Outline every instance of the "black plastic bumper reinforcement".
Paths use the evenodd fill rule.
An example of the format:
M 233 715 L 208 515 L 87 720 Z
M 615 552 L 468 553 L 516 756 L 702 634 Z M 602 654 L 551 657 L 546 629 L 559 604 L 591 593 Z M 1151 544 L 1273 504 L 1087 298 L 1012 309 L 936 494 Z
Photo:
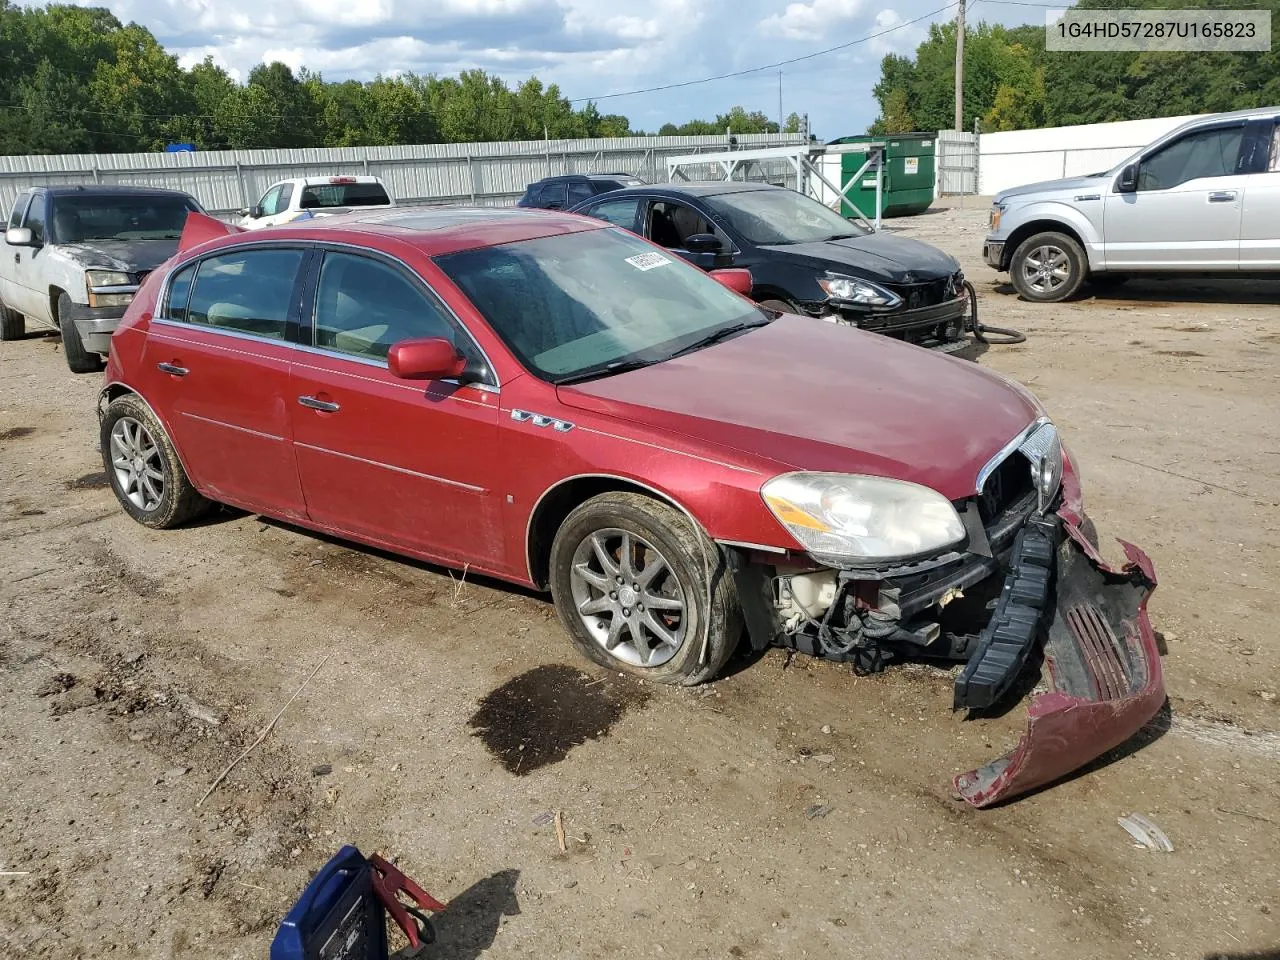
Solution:
M 1016 539 L 1010 559 L 1010 565 L 994 614 L 979 636 L 974 652 L 954 685 L 954 709 L 990 707 L 1007 692 L 1019 675 L 1039 635 L 1042 617 L 1053 605 L 1050 591 L 1053 580 L 1055 551 L 1060 534 L 1057 518 L 1029 521 Z

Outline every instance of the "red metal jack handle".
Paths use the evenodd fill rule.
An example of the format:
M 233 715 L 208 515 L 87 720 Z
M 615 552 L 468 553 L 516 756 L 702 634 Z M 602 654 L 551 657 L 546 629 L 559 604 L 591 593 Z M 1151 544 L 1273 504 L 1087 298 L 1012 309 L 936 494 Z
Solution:
M 434 939 L 429 920 L 424 911 L 435 913 L 443 911 L 446 906 L 428 894 L 414 881 L 379 855 L 375 853 L 367 858 L 374 873 L 372 886 L 380 901 L 409 941 L 412 948 L 418 948 Z M 402 892 L 416 903 L 416 907 L 402 902 L 398 897 Z

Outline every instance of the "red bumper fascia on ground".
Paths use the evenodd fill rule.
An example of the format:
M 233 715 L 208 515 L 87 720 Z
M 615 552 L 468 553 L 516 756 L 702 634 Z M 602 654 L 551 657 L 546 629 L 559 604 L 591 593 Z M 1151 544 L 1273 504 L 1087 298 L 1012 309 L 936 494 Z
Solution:
M 1045 646 L 1045 667 L 1052 689 L 1034 697 L 1029 705 L 1027 727 L 1018 745 L 1010 753 L 955 778 L 954 785 L 962 799 L 977 807 L 990 806 L 1044 786 L 1076 770 L 1134 736 L 1159 711 L 1165 700 L 1160 654 L 1146 608 L 1157 581 L 1151 561 L 1140 548 L 1120 540 L 1128 561 L 1119 571 L 1105 564 L 1081 529 L 1084 520 L 1077 483 L 1064 484 L 1064 504 L 1059 512 L 1066 535 L 1057 552 L 1056 599 Z

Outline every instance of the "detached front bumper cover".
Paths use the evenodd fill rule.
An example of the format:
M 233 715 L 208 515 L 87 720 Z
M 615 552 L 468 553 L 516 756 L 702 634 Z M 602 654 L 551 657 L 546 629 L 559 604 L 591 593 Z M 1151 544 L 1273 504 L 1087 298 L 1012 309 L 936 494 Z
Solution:
M 1064 490 L 1067 500 L 1059 511 L 1065 534 L 1058 547 L 1050 610 L 1046 610 L 1045 667 L 1052 689 L 1034 697 L 1029 705 L 1027 726 L 1020 742 L 1010 753 L 955 778 L 954 786 L 961 797 L 976 808 L 989 806 L 1042 787 L 1081 767 L 1134 736 L 1157 712 L 1165 701 L 1160 656 L 1145 606 L 1157 582 L 1150 558 L 1137 547 L 1120 540 L 1128 561 L 1120 571 L 1106 565 L 1080 528 L 1083 521 L 1077 490 Z

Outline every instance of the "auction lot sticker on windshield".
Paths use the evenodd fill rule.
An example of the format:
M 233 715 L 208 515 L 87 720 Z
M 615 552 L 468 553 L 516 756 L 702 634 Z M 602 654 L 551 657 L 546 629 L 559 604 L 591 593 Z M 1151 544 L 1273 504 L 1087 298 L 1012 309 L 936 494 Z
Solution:
M 1077 9 L 1055 9 L 1046 11 L 1046 50 L 1051 51 L 1148 51 L 1261 52 L 1271 50 L 1271 10 L 1232 10 L 1212 8 L 1166 10 L 1110 9 Z
M 671 263 L 671 260 L 656 252 L 651 252 L 637 255 L 626 258 L 626 262 L 632 264 L 637 270 L 646 271 L 664 265 Z

